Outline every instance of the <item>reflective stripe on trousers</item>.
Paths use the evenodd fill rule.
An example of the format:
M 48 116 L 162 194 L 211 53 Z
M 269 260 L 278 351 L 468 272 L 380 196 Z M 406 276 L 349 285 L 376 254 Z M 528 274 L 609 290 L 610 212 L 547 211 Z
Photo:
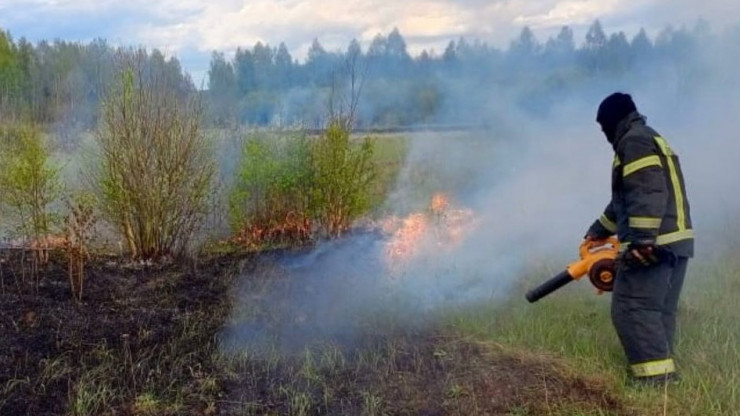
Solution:
M 650 361 L 631 365 L 631 369 L 635 377 L 649 377 L 669 374 L 675 372 L 675 366 L 672 359 L 667 359 Z

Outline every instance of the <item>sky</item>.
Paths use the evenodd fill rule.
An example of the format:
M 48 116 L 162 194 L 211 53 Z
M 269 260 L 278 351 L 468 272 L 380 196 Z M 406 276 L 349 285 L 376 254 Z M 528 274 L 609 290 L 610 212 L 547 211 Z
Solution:
M 206 75 L 212 50 L 221 51 L 230 57 L 237 47 L 251 47 L 258 41 L 276 46 L 283 41 L 295 59 L 302 60 L 314 37 L 328 50 L 344 49 L 353 38 L 358 39 L 365 48 L 377 34 L 386 34 L 397 27 L 406 40 L 411 54 L 415 55 L 426 49 L 441 53 L 448 42 L 463 36 L 469 40 L 477 39 L 498 47 L 506 47 L 526 24 L 542 42 L 564 25 L 570 25 L 579 41 L 592 21 L 599 18 L 607 33 L 624 30 L 630 38 L 643 26 L 652 36 L 669 24 L 678 27 L 682 25 L 693 26 L 698 19 L 706 19 L 717 31 L 735 22 L 740 11 L 740 3 L 736 0 L 564 0 L 224 0 L 39 0 L 0 0 L 0 28 L 10 31 L 14 38 L 24 37 L 32 41 L 56 39 L 85 42 L 102 37 L 114 45 L 158 48 L 167 54 L 177 56 L 197 84 Z

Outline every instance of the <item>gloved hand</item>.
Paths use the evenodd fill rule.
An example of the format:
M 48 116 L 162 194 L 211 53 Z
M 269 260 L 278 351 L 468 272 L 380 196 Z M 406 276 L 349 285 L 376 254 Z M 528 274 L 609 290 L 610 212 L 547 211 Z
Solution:
M 630 245 L 628 250 L 622 254 L 622 260 L 626 266 L 633 268 L 642 267 L 647 267 L 656 264 L 660 261 L 658 250 L 659 251 L 658 247 L 653 242 L 635 242 Z

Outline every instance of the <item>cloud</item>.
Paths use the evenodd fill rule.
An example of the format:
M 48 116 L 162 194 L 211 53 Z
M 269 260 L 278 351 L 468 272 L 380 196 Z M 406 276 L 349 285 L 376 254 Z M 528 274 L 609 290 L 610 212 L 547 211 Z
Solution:
M 252 46 L 258 41 L 275 45 L 283 40 L 297 56 L 303 55 L 314 38 L 319 38 L 327 49 L 333 50 L 345 47 L 353 37 L 368 45 L 378 33 L 387 33 L 397 26 L 405 36 L 416 38 L 449 36 L 456 37 L 470 32 L 474 17 L 469 9 L 443 1 L 390 2 L 379 6 L 375 2 L 367 0 L 346 1 L 338 0 L 324 0 L 318 8 L 314 2 L 306 1 L 255 0 L 246 2 L 242 5 L 215 3 L 206 6 L 199 15 L 171 25 L 147 25 L 139 35 L 149 43 L 158 43 L 172 47 L 194 47 L 204 51 L 217 50 L 233 50 L 240 46 Z
M 557 2 L 550 8 L 544 12 L 531 15 L 522 15 L 518 16 L 513 20 L 517 23 L 530 26 L 534 28 L 560 26 L 578 24 L 587 24 L 615 10 L 619 4 L 619 0 L 603 0 L 598 2 L 587 0 L 570 0 L 566 1 Z
M 33 41 L 55 38 L 84 41 L 102 37 L 114 44 L 156 47 L 173 54 L 187 54 L 192 62 L 201 62 L 191 56 L 198 53 L 207 58 L 213 50 L 231 53 L 238 47 L 251 47 L 258 41 L 275 46 L 284 41 L 295 58 L 303 59 L 313 38 L 318 38 L 328 50 L 344 49 L 352 38 L 357 38 L 366 47 L 378 33 L 386 34 L 396 26 L 407 40 L 410 52 L 419 53 L 423 47 L 442 51 L 449 41 L 464 36 L 469 39 L 479 39 L 504 48 L 525 24 L 531 26 L 539 39 L 544 40 L 565 24 L 573 27 L 578 40 L 592 20 L 600 19 L 608 32 L 620 30 L 635 32 L 643 25 L 652 34 L 667 25 L 692 24 L 699 16 L 720 26 L 732 23 L 740 11 L 740 2 L 732 0 L 708 0 L 698 5 L 692 0 L 520 0 L 410 0 L 404 1 L 348 0 L 160 0 L 130 0 L 123 2 L 108 0 L 1 0 L 0 5 L 0 27 L 10 30 L 15 37 L 26 37 Z M 202 72 L 205 67 L 187 69 Z

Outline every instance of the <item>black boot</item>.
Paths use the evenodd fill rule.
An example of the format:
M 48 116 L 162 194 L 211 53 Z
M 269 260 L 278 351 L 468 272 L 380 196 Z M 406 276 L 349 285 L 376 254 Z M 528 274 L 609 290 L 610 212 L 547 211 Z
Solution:
M 675 372 L 670 373 L 652 376 L 642 377 L 631 377 L 629 384 L 633 386 L 638 386 L 661 387 L 667 384 L 673 385 L 680 382 L 680 378 L 679 374 Z

